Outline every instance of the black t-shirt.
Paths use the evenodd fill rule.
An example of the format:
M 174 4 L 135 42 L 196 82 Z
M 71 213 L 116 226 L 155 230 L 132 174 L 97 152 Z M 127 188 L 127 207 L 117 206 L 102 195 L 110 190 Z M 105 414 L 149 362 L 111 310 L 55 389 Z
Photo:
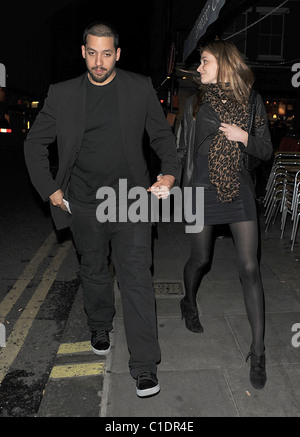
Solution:
M 86 76 L 85 130 L 82 145 L 71 175 L 68 193 L 70 201 L 79 204 L 95 205 L 99 203 L 96 197 L 97 190 L 102 187 L 113 187 L 118 194 L 119 179 L 127 179 L 129 188 L 131 186 L 130 177 L 130 171 L 127 163 L 121 136 L 117 94 L 117 75 L 111 82 L 106 85 L 101 86 L 93 85 Z

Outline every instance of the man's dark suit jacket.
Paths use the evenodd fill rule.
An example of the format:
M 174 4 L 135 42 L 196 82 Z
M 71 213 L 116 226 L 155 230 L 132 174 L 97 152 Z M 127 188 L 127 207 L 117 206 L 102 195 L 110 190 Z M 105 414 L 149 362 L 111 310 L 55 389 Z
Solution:
M 73 166 L 78 156 L 84 135 L 85 105 L 85 80 L 86 74 L 76 78 L 50 86 L 47 98 L 25 140 L 25 159 L 32 182 L 44 201 L 48 200 L 50 195 L 60 189 L 65 193 L 71 174 Z M 161 161 L 161 173 L 173 175 L 178 181 L 180 177 L 180 168 L 177 157 L 175 137 L 170 128 L 152 85 L 150 78 L 122 70 L 117 69 L 117 88 L 119 107 L 121 133 L 124 150 L 134 183 L 145 188 L 149 187 L 149 175 L 142 144 L 145 129 L 149 136 L 151 146 L 157 154 Z M 49 167 L 48 146 L 57 138 L 59 165 L 57 174 L 54 179 Z M 58 208 L 54 208 L 50 202 L 52 216 L 57 229 L 61 229 L 69 226 L 69 214 Z

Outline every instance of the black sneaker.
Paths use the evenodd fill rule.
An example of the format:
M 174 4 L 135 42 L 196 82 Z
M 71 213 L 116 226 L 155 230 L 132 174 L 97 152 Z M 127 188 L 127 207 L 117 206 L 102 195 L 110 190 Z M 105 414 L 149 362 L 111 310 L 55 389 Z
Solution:
M 137 378 L 136 388 L 136 392 L 139 397 L 143 397 L 150 396 L 156 394 L 160 391 L 160 387 L 155 373 L 154 373 L 146 371 L 138 375 Z
M 96 331 L 92 331 L 91 343 L 91 347 L 93 352 L 98 355 L 105 355 L 109 353 L 110 349 L 110 343 L 109 334 L 108 330 L 94 330 Z

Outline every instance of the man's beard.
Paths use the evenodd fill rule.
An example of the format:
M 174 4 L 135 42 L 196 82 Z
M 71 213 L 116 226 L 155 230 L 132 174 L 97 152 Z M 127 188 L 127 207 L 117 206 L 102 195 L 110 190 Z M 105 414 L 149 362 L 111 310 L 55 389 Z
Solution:
M 102 83 L 106 81 L 112 74 L 114 70 L 115 69 L 108 70 L 102 75 L 100 76 L 95 73 L 94 70 L 96 70 L 96 68 L 91 68 L 93 69 L 89 69 L 89 73 L 94 81 L 98 83 Z

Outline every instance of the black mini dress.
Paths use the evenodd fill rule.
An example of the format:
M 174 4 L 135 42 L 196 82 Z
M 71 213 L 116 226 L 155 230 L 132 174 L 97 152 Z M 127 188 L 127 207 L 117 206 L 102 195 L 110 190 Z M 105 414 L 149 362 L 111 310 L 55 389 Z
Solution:
M 239 222 L 256 220 L 257 216 L 255 200 L 254 195 L 250 187 L 239 177 L 240 183 L 239 195 L 236 199 L 229 203 L 222 203 L 217 200 L 217 193 L 215 187 L 209 180 L 208 158 L 197 154 L 196 160 L 197 164 L 197 172 L 193 187 L 193 209 L 195 213 L 196 201 L 196 191 L 195 187 L 204 187 L 204 225 L 210 225 L 227 224 Z

